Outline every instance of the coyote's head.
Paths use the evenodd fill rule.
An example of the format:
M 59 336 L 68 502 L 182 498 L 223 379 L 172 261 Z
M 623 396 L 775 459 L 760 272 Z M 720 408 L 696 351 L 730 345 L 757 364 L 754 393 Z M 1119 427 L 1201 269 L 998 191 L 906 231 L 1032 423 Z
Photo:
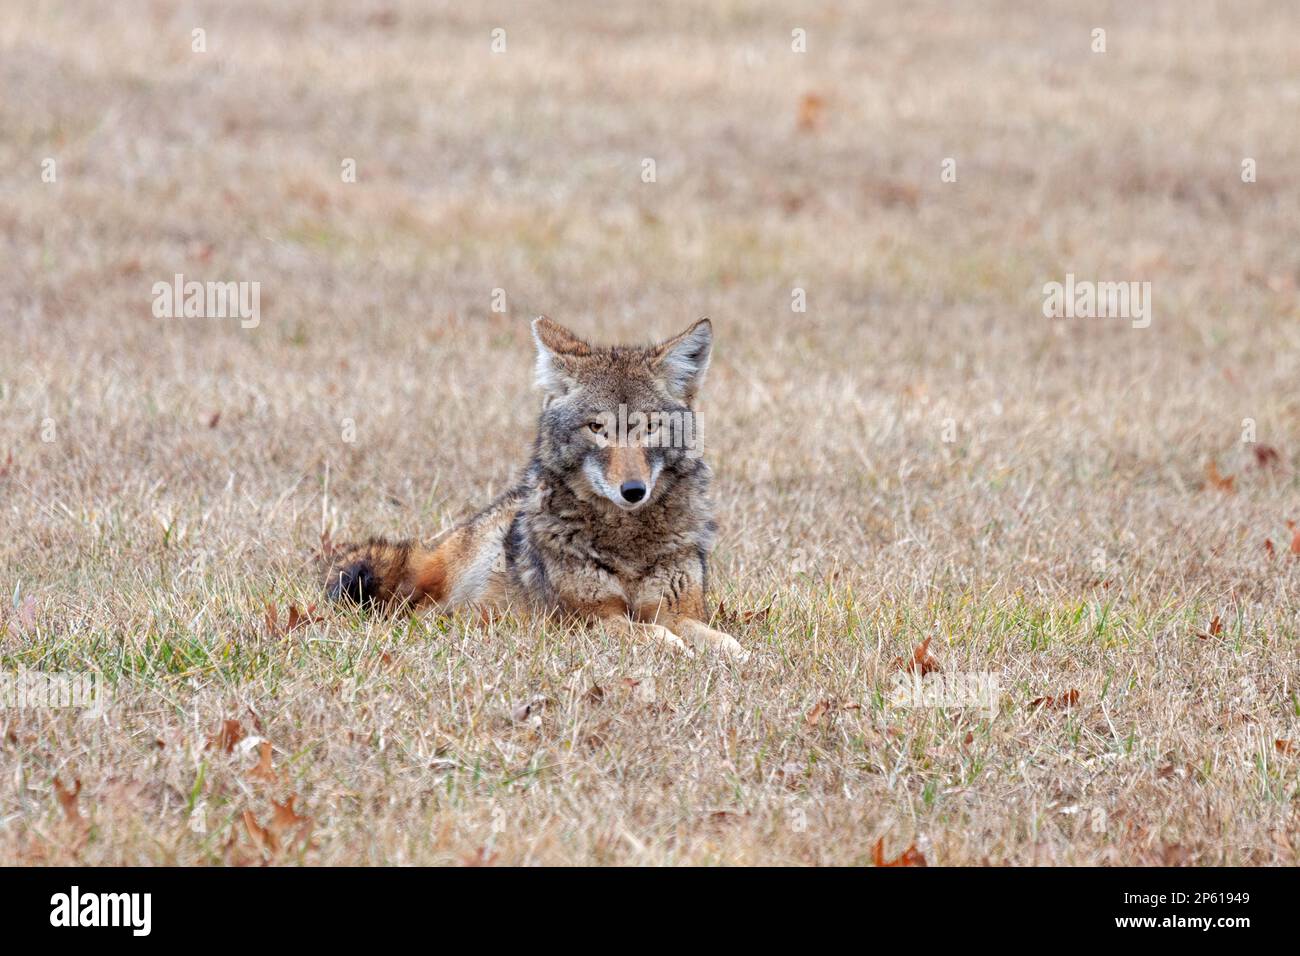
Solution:
M 656 490 L 678 478 L 701 471 L 693 402 L 709 362 L 712 338 L 711 323 L 705 318 L 663 343 L 646 347 L 599 347 L 591 345 L 544 316 L 532 325 L 537 347 L 536 382 L 545 395 L 538 428 L 537 459 L 542 468 L 584 500 L 610 503 L 631 512 L 656 500 Z

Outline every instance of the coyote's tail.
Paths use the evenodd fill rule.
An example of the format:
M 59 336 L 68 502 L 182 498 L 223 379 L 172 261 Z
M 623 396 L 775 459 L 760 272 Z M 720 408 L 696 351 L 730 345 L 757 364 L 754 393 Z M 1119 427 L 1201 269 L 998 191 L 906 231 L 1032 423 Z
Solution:
M 365 543 L 341 546 L 333 557 L 325 582 L 327 595 L 331 600 L 361 604 L 398 605 L 418 605 L 427 601 L 441 601 L 445 597 L 447 578 L 445 562 L 436 549 L 428 549 L 411 542 L 391 542 L 382 538 L 372 538 Z

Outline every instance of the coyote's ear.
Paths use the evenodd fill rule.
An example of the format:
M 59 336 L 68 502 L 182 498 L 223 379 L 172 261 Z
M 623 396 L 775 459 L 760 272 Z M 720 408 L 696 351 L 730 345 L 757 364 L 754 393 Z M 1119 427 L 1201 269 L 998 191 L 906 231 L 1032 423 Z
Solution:
M 698 321 L 685 331 L 651 349 L 652 365 L 670 390 L 689 403 L 693 400 L 709 365 L 712 341 L 712 329 L 710 320 L 705 318 Z
M 532 330 L 537 349 L 537 358 L 535 368 L 535 385 L 545 393 L 547 402 L 568 392 L 575 384 L 574 377 L 575 359 L 590 354 L 591 350 L 588 344 L 565 328 L 543 316 L 533 320 Z

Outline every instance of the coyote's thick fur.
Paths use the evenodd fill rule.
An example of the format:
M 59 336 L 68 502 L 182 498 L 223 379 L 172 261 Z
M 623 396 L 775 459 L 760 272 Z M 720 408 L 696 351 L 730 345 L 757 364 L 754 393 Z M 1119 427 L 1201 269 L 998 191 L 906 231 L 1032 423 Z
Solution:
M 712 327 L 707 318 L 663 343 L 647 347 L 595 347 L 545 317 L 532 325 L 537 348 L 536 381 L 544 396 L 532 457 L 519 483 L 429 547 L 377 539 L 340 549 L 328 573 L 327 590 L 332 598 L 385 605 L 535 609 L 594 620 L 629 636 L 651 638 L 683 650 L 709 648 L 744 657 L 739 642 L 705 624 L 708 563 L 716 532 L 708 491 L 710 472 L 695 443 L 693 402 L 710 360 Z

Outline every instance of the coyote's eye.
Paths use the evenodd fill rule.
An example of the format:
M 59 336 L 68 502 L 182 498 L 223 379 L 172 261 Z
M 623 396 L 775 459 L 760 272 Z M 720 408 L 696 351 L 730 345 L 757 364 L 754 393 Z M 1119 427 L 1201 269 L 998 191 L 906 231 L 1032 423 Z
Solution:
M 587 427 L 593 434 L 603 434 L 605 430 L 604 424 L 600 421 L 592 421 L 587 423 Z
M 648 416 L 647 415 L 646 428 L 647 433 L 654 433 L 658 430 L 660 423 L 658 414 L 653 414 Z

